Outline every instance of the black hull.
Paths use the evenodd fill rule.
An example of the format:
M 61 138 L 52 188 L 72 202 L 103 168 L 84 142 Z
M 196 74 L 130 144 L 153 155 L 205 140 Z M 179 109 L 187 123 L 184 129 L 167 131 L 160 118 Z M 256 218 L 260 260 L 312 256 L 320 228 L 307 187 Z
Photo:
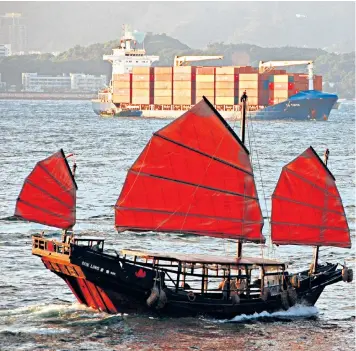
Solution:
M 308 279 L 303 280 L 299 287 L 295 288 L 297 298 L 293 301 L 289 298 L 287 304 L 282 299 L 280 295 L 271 296 L 265 301 L 258 296 L 254 298 L 241 296 L 239 303 L 234 304 L 231 299 L 223 300 L 222 293 L 210 294 L 211 296 L 197 294 L 189 297 L 186 290 L 180 289 L 176 290 L 167 288 L 161 288 L 165 292 L 166 300 L 163 306 L 158 306 L 159 302 L 148 306 L 147 301 L 151 294 L 155 271 L 147 267 L 143 267 L 147 274 L 144 280 L 136 277 L 132 274 L 142 268 L 128 262 L 123 258 L 113 256 L 83 248 L 77 247 L 72 251 L 70 262 L 75 267 L 80 267 L 86 279 L 70 276 L 61 271 L 54 272 L 64 279 L 80 302 L 96 309 L 105 311 L 109 313 L 145 313 L 178 317 L 204 315 L 222 319 L 229 319 L 238 315 L 260 313 L 264 311 L 271 312 L 287 309 L 296 303 L 308 305 L 314 305 L 326 286 L 342 280 L 342 274 L 340 269 L 336 269 L 337 265 L 330 264 L 319 268 L 319 274 Z M 306 270 L 300 274 L 307 274 Z

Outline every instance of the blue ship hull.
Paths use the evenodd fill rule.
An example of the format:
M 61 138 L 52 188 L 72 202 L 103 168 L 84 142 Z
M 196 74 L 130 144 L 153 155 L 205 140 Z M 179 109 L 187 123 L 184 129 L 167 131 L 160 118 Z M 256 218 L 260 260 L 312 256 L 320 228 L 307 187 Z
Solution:
M 262 120 L 327 120 L 331 110 L 338 98 L 338 95 L 321 92 L 314 90 L 306 90 L 292 96 L 287 100 L 281 103 L 271 106 L 269 106 L 262 110 L 260 110 L 251 115 L 252 118 Z
M 287 100 L 281 103 L 256 111 L 248 111 L 249 118 L 260 120 L 327 120 L 331 110 L 338 98 L 335 94 L 324 93 L 316 90 L 310 90 L 301 92 L 292 96 Z M 154 118 L 176 118 L 187 111 L 173 110 L 149 110 L 127 109 L 123 110 L 117 109 L 115 115 L 117 117 L 131 117 Z M 103 112 L 110 110 L 116 109 L 116 106 L 110 102 L 101 102 L 98 100 L 92 100 L 93 111 L 99 115 Z M 227 119 L 233 119 L 237 117 L 235 111 L 221 111 L 222 116 Z

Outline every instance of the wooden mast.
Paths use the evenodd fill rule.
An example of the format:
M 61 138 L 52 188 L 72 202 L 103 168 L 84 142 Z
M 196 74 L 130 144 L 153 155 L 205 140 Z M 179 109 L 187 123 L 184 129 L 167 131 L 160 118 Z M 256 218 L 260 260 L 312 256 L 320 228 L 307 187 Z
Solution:
M 315 246 L 314 248 L 314 252 L 313 254 L 314 258 L 313 267 L 313 272 L 314 274 L 317 273 L 317 268 L 319 252 L 319 246 Z M 328 147 L 325 151 L 324 156 L 324 161 L 326 168 L 328 163 L 329 153 L 330 153 Z
M 246 98 L 242 98 L 242 114 L 241 127 L 241 131 L 240 138 L 243 144 L 245 144 L 245 133 L 246 115 Z M 240 258 L 241 258 L 242 252 L 242 241 L 240 240 L 238 240 L 237 245 L 237 257 Z

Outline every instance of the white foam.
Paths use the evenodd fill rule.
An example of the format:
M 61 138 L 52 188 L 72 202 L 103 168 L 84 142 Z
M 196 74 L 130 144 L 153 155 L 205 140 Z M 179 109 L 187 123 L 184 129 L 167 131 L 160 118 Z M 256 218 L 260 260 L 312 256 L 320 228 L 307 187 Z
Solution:
M 285 311 L 279 311 L 271 313 L 265 311 L 260 313 L 254 313 L 253 315 L 249 315 L 243 314 L 235 317 L 229 320 L 225 320 L 221 322 L 242 322 L 261 319 L 261 318 L 266 319 L 266 318 L 275 319 L 290 319 L 307 318 L 317 316 L 319 312 L 315 306 L 296 305 Z

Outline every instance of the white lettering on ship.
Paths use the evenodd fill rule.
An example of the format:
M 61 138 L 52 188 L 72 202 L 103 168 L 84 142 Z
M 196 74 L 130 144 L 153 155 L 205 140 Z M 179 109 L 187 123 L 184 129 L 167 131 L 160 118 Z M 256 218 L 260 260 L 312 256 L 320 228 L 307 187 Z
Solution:
M 109 275 L 116 276 L 116 272 L 111 271 L 109 270 L 95 265 L 84 261 L 83 260 L 81 264 L 84 266 L 97 271 L 104 272 Z

